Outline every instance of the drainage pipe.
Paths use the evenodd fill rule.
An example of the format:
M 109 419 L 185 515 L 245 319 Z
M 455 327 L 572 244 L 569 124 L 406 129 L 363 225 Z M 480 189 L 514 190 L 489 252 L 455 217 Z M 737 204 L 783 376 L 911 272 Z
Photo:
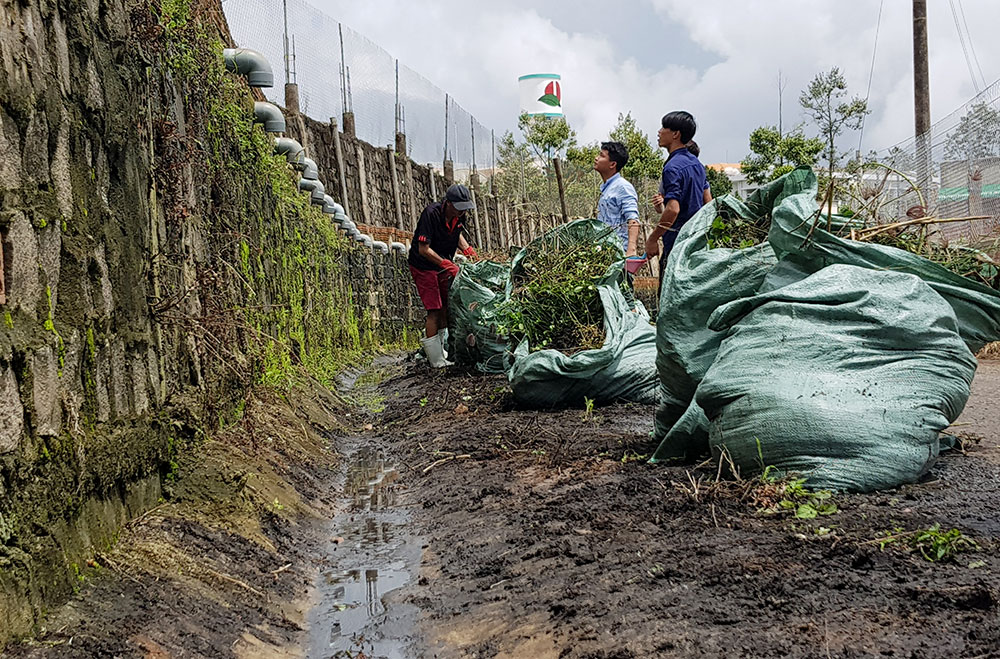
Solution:
M 303 178 L 311 180 L 318 180 L 318 168 L 314 160 L 307 157 L 298 162 L 293 164 L 293 168 L 301 170 Z
M 298 183 L 298 189 L 301 191 L 306 191 L 310 192 L 310 199 L 318 204 L 322 204 L 324 200 L 325 190 L 323 183 L 317 180 L 300 179 Z
M 275 154 L 285 155 L 288 162 L 294 165 L 299 164 L 305 159 L 305 151 L 301 144 L 295 139 L 286 137 L 275 138 L 274 149 Z
M 235 73 L 246 76 L 248 84 L 252 87 L 273 87 L 273 75 L 271 67 L 266 58 L 260 52 L 246 48 L 228 48 L 223 50 L 223 54 L 226 70 Z
M 265 131 L 270 132 L 283 132 L 287 129 L 285 119 L 280 109 L 275 105 L 271 103 L 258 101 L 254 103 L 254 110 L 255 122 L 263 124 Z

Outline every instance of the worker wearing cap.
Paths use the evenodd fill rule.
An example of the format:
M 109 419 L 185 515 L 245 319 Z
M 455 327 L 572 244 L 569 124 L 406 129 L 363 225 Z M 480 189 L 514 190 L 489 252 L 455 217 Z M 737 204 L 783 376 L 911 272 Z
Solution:
M 447 328 L 447 299 L 452 280 L 459 272 L 458 266 L 451 260 L 459 248 L 466 257 L 477 257 L 476 251 L 468 243 L 462 234 L 468 211 L 474 208 L 469 189 L 460 183 L 448 187 L 444 201 L 428 205 L 420 216 L 409 251 L 408 263 L 421 300 L 427 312 L 425 324 L 426 337 L 420 341 L 431 366 L 437 368 L 450 365 L 443 340 L 443 330 Z

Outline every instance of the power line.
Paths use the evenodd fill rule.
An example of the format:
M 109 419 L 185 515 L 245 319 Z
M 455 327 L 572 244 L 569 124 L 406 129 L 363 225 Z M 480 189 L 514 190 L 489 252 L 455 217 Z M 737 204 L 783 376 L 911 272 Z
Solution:
M 962 0 L 958 0 L 958 8 L 965 30 L 966 36 L 968 40 L 970 50 L 977 67 L 981 79 L 984 87 L 987 85 L 986 80 L 984 75 L 974 47 L 974 43 L 967 23 Z
M 929 132 L 935 137 L 951 131 L 969 108 L 977 103 L 992 104 L 1000 97 L 1000 79 L 998 79 L 959 107 L 937 121 L 932 125 Z M 914 138 L 907 138 L 880 150 L 886 152 L 898 147 L 903 147 L 912 144 Z
M 974 88 L 978 95 L 981 90 L 981 88 L 975 74 L 963 31 L 961 26 L 959 17 L 956 8 L 954 0 L 949 0 L 949 3 L 960 42 L 969 71 Z
M 875 66 L 880 26 L 884 4 L 883 0 L 880 3 L 876 26 L 870 71 L 865 100 L 866 106 L 870 98 L 870 94 Z M 865 122 L 867 115 L 863 115 L 860 128 L 858 148 L 858 155 L 860 156 L 862 145 L 863 135 Z

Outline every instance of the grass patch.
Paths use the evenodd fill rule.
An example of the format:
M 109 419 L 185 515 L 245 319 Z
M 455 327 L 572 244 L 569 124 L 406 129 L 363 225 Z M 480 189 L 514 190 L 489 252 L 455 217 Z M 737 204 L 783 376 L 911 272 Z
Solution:
M 902 547 L 912 552 L 919 553 L 925 560 L 933 562 L 948 562 L 953 560 L 958 553 L 979 549 L 977 543 L 957 529 L 942 530 L 938 522 L 931 527 L 907 532 L 897 529 L 891 532 L 884 532 L 873 542 L 878 544 L 881 550 L 893 545 Z

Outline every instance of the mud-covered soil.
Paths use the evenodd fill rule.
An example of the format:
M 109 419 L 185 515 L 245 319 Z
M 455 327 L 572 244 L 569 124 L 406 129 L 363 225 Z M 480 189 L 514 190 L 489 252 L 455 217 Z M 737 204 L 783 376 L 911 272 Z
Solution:
M 284 396 L 256 394 L 248 399 L 243 418 L 208 439 L 181 446 L 176 472 L 167 476 L 162 504 L 125 526 L 115 547 L 99 548 L 87 564 L 79 566 L 79 592 L 69 603 L 51 612 L 36 637 L 6 649 L 6 657 L 144 657 L 297 656 L 294 649 L 304 644 L 310 589 L 315 577 L 314 559 L 323 551 L 325 522 L 333 514 L 334 478 L 340 457 L 330 448 L 338 435 L 361 429 L 367 414 L 350 413 L 347 403 L 314 384 L 304 384 Z
M 634 405 L 541 413 L 511 408 L 504 378 L 435 372 L 407 360 L 370 373 L 351 373 L 345 385 L 369 384 L 353 397 L 354 408 L 314 390 L 313 399 L 256 400 L 244 421 L 191 453 L 164 505 L 129 525 L 117 546 L 99 554 L 82 574 L 80 595 L 52 615 L 38 639 L 10 649 L 10 656 L 277 657 L 587 657 L 1000 657 L 1000 560 L 997 556 L 1000 493 L 1000 361 L 982 361 L 969 406 L 954 431 L 965 438 L 964 449 L 944 456 L 925 482 L 887 493 L 834 496 L 838 513 L 810 520 L 758 512 L 768 493 L 748 483 L 715 483 L 715 469 L 646 464 L 652 409 Z M 347 625 L 335 587 L 315 596 L 318 578 L 367 567 L 349 532 L 355 526 L 361 536 L 376 528 L 380 552 L 390 534 L 394 556 L 413 555 L 381 574 L 364 641 L 336 654 L 324 648 L 342 632 L 315 627 Z M 344 474 L 357 451 L 376 451 L 395 466 L 388 509 L 375 505 L 372 490 L 363 509 L 345 504 Z M 979 546 L 934 564 L 906 548 L 905 534 L 934 525 L 961 530 Z M 881 548 L 886 533 L 900 539 Z
M 426 542 L 418 585 L 403 592 L 401 599 L 421 607 L 424 648 L 415 648 L 415 656 L 462 657 L 657 657 L 670 656 L 961 657 L 1000 656 L 1000 561 L 996 554 L 1000 499 L 1000 362 L 983 362 L 959 432 L 984 439 L 940 460 L 927 482 L 873 495 L 835 496 L 838 514 L 813 520 L 758 514 L 752 502 L 739 500 L 734 487 L 711 487 L 714 471 L 645 464 L 651 410 L 625 406 L 601 408 L 585 419 L 579 410 L 544 413 L 504 409 L 503 380 L 412 372 L 385 385 L 392 393 L 386 413 L 387 439 L 403 464 L 409 499 L 422 504 L 414 519 Z M 958 554 L 953 562 L 932 563 L 894 543 L 881 549 L 877 537 L 934 526 L 960 529 L 979 544 L 978 550 Z

